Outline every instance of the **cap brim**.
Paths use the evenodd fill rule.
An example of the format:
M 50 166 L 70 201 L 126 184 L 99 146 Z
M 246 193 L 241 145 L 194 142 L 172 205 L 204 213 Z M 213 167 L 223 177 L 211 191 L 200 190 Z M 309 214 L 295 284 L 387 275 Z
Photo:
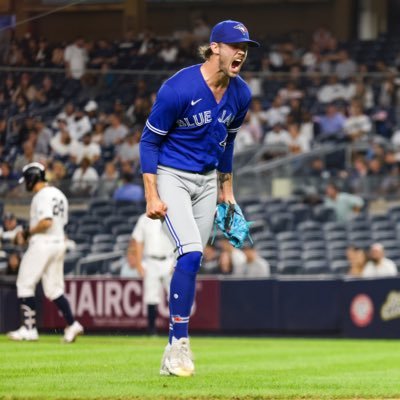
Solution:
M 237 43 L 247 43 L 249 47 L 260 47 L 260 43 L 257 42 L 249 39 L 245 39 L 241 40 L 237 40 L 229 42 L 227 41 L 222 42 L 228 44 Z

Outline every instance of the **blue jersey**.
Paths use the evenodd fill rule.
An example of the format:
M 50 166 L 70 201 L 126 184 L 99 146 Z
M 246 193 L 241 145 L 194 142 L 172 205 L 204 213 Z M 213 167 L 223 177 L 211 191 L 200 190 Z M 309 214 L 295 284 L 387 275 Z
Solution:
M 142 169 L 144 173 L 156 173 L 157 164 L 191 172 L 202 173 L 218 168 L 221 172 L 232 172 L 233 142 L 247 112 L 251 99 L 251 94 L 248 86 L 242 78 L 238 77 L 230 79 L 229 84 L 220 102 L 217 103 L 212 92 L 202 76 L 199 64 L 181 70 L 165 82 L 160 89 L 143 132 L 140 146 Z M 149 149 L 157 147 L 157 154 L 153 154 Z

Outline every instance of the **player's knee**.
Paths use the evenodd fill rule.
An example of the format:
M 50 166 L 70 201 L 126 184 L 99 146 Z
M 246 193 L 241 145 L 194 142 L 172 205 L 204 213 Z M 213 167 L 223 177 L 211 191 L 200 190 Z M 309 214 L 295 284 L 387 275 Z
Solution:
M 202 254 L 202 252 L 194 251 L 196 252 L 192 252 L 186 253 L 179 257 L 177 261 L 176 268 L 178 270 L 191 274 L 197 274 L 201 264 Z

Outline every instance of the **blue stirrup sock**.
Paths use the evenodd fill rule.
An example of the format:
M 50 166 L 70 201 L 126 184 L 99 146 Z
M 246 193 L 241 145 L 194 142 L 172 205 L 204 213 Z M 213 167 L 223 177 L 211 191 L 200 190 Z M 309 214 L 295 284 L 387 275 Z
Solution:
M 189 318 L 195 295 L 196 280 L 196 276 L 201 264 L 202 252 L 191 252 L 185 254 L 178 258 L 174 273 L 171 280 L 169 305 L 170 311 L 170 322 L 169 343 L 172 343 L 172 338 L 179 339 L 183 337 L 188 337 Z

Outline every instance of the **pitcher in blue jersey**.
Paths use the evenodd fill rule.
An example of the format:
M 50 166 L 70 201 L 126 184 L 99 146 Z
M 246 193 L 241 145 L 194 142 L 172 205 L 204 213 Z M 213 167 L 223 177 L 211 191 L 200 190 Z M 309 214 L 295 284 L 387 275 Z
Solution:
M 196 275 L 200 267 L 203 250 L 211 233 L 217 201 L 236 203 L 233 192 L 232 179 L 232 164 L 235 137 L 248 110 L 251 99 L 250 90 L 239 74 L 247 55 L 248 47 L 259 47 L 258 43 L 250 39 L 247 28 L 238 21 L 227 20 L 219 23 L 212 29 L 209 45 L 200 47 L 199 51 L 205 63 L 183 69 L 166 81 L 160 89 L 142 135 L 140 146 L 140 154 L 147 206 L 146 213 L 151 218 L 164 220 L 163 224 L 175 246 L 177 261 L 170 287 L 170 338 L 164 352 L 160 371 L 161 375 L 191 376 L 195 371 L 189 344 L 188 333 L 189 318 L 195 295 Z

